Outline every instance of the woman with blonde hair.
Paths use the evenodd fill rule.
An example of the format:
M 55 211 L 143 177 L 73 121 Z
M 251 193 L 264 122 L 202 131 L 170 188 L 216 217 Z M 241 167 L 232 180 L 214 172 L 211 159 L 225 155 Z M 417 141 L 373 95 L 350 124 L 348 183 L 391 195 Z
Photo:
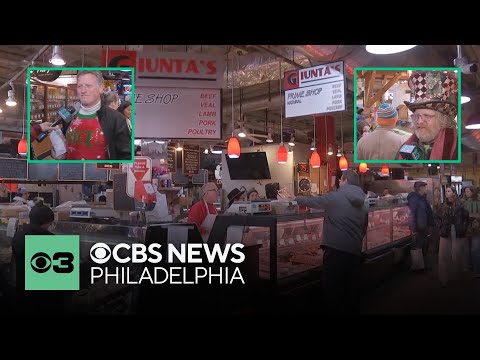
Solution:
M 465 241 L 469 218 L 469 214 L 458 197 L 455 188 L 451 186 L 447 186 L 445 190 L 445 201 L 436 207 L 434 218 L 435 223 L 440 232 L 439 257 L 439 279 L 443 287 L 446 287 L 449 282 L 455 279 L 460 280 L 464 269 L 465 251 Z

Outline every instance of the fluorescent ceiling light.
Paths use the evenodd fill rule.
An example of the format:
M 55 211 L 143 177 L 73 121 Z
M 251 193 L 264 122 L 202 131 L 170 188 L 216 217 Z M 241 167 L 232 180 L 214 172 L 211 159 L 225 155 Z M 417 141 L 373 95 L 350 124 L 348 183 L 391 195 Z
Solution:
M 466 120 L 465 124 L 465 128 L 468 129 L 480 129 L 480 114 L 478 113 L 474 113 Z
M 470 97 L 466 96 L 463 96 L 462 94 L 461 99 L 461 104 L 463 104 L 469 102 L 471 100 Z
M 366 45 L 366 48 L 367 52 L 374 54 L 392 54 L 402 52 L 410 49 L 417 46 L 418 45 Z

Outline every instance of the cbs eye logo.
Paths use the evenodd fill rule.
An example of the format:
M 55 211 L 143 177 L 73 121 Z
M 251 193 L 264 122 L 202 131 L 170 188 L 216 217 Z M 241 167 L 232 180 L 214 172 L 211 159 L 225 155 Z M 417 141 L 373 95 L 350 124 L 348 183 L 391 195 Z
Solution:
M 93 245 L 90 250 L 90 256 L 93 261 L 98 264 L 105 264 L 110 258 L 112 253 L 110 249 L 106 244 L 102 243 L 98 243 L 94 245 Z
M 30 263 L 32 270 L 38 273 L 45 273 L 52 268 L 54 272 L 62 274 L 71 273 L 74 269 L 73 260 L 74 262 L 74 255 L 69 252 L 57 252 L 53 254 L 52 258 L 47 254 L 43 252 L 36 252 L 32 257 Z M 55 264 L 52 263 L 55 262 Z

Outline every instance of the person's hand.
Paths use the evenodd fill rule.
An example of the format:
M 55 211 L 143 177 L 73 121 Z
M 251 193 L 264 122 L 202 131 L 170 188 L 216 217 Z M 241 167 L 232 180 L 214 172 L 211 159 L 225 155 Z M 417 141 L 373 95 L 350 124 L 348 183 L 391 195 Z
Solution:
M 277 191 L 277 199 L 280 200 L 284 200 L 291 201 L 295 200 L 295 196 L 292 194 L 290 192 L 287 188 L 283 188 L 283 189 Z
M 50 122 L 43 122 L 45 123 L 41 123 L 40 126 L 42 132 L 47 131 L 52 131 L 57 129 L 60 127 L 56 126 L 52 127 L 52 123 Z

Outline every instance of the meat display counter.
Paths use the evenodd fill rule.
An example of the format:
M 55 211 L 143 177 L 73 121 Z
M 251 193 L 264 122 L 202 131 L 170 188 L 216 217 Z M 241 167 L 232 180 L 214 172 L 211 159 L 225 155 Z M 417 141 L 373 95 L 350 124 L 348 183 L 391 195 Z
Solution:
M 321 268 L 323 260 L 323 252 L 321 248 L 324 219 L 324 214 L 320 212 L 291 215 L 236 215 L 218 215 L 208 243 L 226 243 L 227 239 L 227 227 L 232 226 L 243 227 L 242 243 L 247 246 L 252 245 L 261 245 L 259 252 L 259 278 L 276 282 L 281 281 L 293 276 L 304 275 L 310 271 Z M 408 225 L 408 218 L 409 210 L 407 206 L 398 206 L 389 208 L 373 209 L 369 210 L 369 220 L 368 229 L 362 245 L 364 254 L 367 258 L 377 256 L 410 240 L 411 234 Z

